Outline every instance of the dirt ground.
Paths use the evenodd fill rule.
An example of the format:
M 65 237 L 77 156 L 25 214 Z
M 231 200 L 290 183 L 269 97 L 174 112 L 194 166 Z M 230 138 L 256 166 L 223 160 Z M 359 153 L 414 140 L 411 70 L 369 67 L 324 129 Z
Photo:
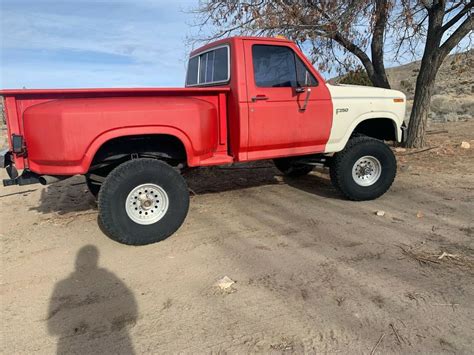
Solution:
M 1 285 L 2 338 L 0 351 L 5 354 L 66 352 L 89 353 L 259 352 L 378 353 L 472 353 L 474 326 L 474 121 L 432 125 L 431 130 L 448 132 L 429 135 L 430 150 L 415 154 L 411 151 L 398 152 L 399 174 L 391 190 L 379 200 L 367 202 L 347 202 L 332 188 L 326 174 L 315 172 L 306 177 L 293 180 L 284 178 L 267 162 L 257 163 L 253 169 L 241 165 L 190 172 L 187 177 L 192 194 L 190 213 L 183 227 L 166 241 L 143 247 L 123 246 L 107 238 L 98 227 L 96 203 L 79 176 L 45 188 L 38 185 L 0 189 Z M 223 291 L 214 284 L 225 275 L 236 282 Z M 471 149 L 460 149 L 461 140 L 470 142 Z M 377 216 L 375 212 L 384 210 L 385 216 Z

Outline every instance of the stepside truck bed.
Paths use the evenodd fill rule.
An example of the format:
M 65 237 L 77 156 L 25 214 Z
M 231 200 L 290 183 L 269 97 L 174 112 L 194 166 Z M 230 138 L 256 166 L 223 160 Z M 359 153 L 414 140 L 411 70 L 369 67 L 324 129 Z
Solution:
M 116 137 L 150 133 L 169 134 L 180 139 L 186 150 L 189 166 L 205 165 L 230 162 L 227 152 L 227 116 L 226 97 L 230 88 L 154 88 L 120 89 L 77 89 L 55 90 L 4 90 L 0 93 L 5 99 L 5 109 L 10 148 L 16 169 L 28 169 L 37 174 L 66 175 L 83 174 L 87 172 L 95 153 L 103 143 Z

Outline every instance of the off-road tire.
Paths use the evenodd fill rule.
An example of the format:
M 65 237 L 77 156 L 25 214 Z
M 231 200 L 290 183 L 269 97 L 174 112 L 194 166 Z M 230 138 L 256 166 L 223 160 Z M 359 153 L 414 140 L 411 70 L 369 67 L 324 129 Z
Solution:
M 379 140 L 365 136 L 357 136 L 350 139 L 344 149 L 333 156 L 330 166 L 330 176 L 333 186 L 339 190 L 346 198 L 355 201 L 372 200 L 377 198 L 384 194 L 390 187 L 395 179 L 397 167 L 396 159 L 391 149 L 383 142 Z M 369 186 L 361 186 L 356 183 L 353 177 L 352 170 L 358 159 L 365 156 L 370 156 L 374 157 L 380 162 L 381 168 L 380 178 Z
M 123 244 L 136 245 L 145 245 L 163 240 L 177 231 L 184 221 L 189 210 L 189 195 L 187 185 L 180 173 L 164 162 L 153 159 L 133 159 L 118 166 L 108 175 L 101 187 L 98 198 L 99 216 L 102 229 L 110 238 Z M 166 212 L 161 219 L 152 224 L 145 225 L 134 222 L 127 213 L 125 205 L 130 192 L 138 186 L 143 184 L 154 184 L 159 186 L 166 192 L 169 203 Z
M 313 170 L 314 166 L 305 164 L 299 164 L 295 163 L 295 158 L 279 158 L 273 160 L 274 163 L 277 169 L 285 175 L 291 177 L 300 177 L 309 174 Z

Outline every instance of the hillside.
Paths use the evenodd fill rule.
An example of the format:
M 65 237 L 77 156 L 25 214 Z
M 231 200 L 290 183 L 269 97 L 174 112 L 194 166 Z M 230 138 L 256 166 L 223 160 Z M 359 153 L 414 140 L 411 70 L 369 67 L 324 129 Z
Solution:
M 445 60 L 438 73 L 433 97 L 432 97 L 430 117 L 432 121 L 439 122 L 447 122 L 471 119 L 474 115 L 474 72 L 472 69 L 474 66 L 474 50 L 459 54 L 451 55 Z M 391 68 L 387 70 L 389 78 L 392 88 L 403 91 L 407 96 L 409 108 L 411 108 L 417 76 L 419 71 L 420 62 L 416 61 L 402 66 Z M 408 116 L 411 109 L 407 109 Z
M 445 122 L 464 121 L 470 119 L 474 116 L 474 72 L 471 67 L 474 67 L 474 49 L 463 53 L 451 55 L 445 60 L 438 73 L 435 85 L 434 93 L 431 104 L 431 112 L 429 116 L 432 122 Z M 420 60 L 400 66 L 387 69 L 388 77 L 392 88 L 404 92 L 407 96 L 407 109 L 406 118 L 408 121 L 414 96 L 415 87 L 420 65 Z M 352 78 L 345 75 L 340 76 L 330 79 L 329 82 L 333 84 L 339 83 L 345 79 L 347 83 L 352 83 L 360 85 L 370 82 L 367 75 L 353 74 Z

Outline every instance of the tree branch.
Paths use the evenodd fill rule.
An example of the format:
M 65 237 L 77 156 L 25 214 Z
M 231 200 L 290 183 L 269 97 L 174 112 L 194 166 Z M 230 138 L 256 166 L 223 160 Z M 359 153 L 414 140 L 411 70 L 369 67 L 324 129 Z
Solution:
M 444 25 L 442 26 L 441 30 L 443 33 L 448 29 L 451 27 L 461 19 L 465 14 L 469 12 L 469 10 L 473 8 L 474 4 L 472 1 L 468 4 L 461 10 L 450 20 Z
M 447 14 L 452 11 L 453 11 L 460 6 L 463 5 L 463 2 L 460 1 L 460 2 L 452 6 L 451 8 L 447 9 L 445 13 Z
M 441 62 L 448 55 L 455 46 L 459 44 L 459 43 L 469 32 L 473 31 L 474 27 L 474 18 L 471 13 L 466 20 L 462 23 L 440 47 L 440 54 Z
M 366 53 L 362 49 L 352 42 L 345 38 L 340 32 L 336 32 L 332 35 L 327 37 L 332 38 L 342 46 L 357 57 L 359 58 L 367 72 L 368 76 L 375 85 L 375 71 L 372 63 L 370 59 Z
M 434 5 L 434 1 L 433 4 L 429 4 L 429 1 L 425 0 L 422 0 L 420 1 L 423 6 L 426 10 L 430 10 Z

